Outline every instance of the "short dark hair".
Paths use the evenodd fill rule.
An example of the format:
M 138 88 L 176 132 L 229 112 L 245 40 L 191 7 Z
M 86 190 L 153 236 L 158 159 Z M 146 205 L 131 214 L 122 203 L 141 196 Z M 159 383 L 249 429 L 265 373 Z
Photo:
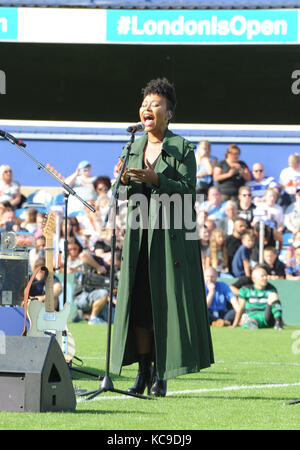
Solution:
M 159 79 L 154 79 L 148 82 L 146 86 L 142 90 L 143 99 L 150 94 L 156 94 L 165 97 L 167 102 L 167 107 L 169 111 L 174 112 L 176 107 L 176 95 L 174 86 L 165 78 L 157 78 Z
M 266 267 L 262 264 L 256 264 L 253 268 L 251 272 L 251 276 L 256 270 L 265 270 L 263 271 L 267 272 Z

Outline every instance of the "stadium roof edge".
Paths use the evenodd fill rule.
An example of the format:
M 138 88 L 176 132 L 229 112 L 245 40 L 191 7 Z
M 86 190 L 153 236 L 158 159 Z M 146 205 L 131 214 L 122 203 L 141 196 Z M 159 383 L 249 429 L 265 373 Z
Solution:
M 291 9 L 300 8 L 300 0 L 212 0 L 154 0 L 109 0 L 111 1 L 103 0 L 1 0 L 1 6 L 16 7 L 70 7 L 113 9 L 213 9 L 271 9 L 278 8 Z
M 130 123 L 116 122 L 111 123 L 105 122 L 65 122 L 31 121 L 17 121 L 0 119 L 1 130 L 2 129 L 19 139 L 38 140 L 59 140 L 82 141 L 125 141 L 129 140 L 130 134 L 125 131 Z M 176 124 L 170 123 L 170 129 L 174 132 L 184 136 L 193 142 L 199 141 L 203 139 L 207 139 L 216 142 L 251 142 L 296 143 L 300 143 L 300 125 L 252 125 L 230 124 L 188 124 L 180 123 Z

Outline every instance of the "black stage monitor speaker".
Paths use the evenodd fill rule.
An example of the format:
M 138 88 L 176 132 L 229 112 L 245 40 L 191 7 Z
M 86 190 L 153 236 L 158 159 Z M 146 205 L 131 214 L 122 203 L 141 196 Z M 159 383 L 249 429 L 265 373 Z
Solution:
M 76 399 L 68 365 L 67 364 L 55 337 L 5 336 L 0 336 L 1 340 L 0 353 L 0 411 L 10 411 L 19 412 L 28 411 L 33 412 L 56 411 L 75 410 L 76 406 Z

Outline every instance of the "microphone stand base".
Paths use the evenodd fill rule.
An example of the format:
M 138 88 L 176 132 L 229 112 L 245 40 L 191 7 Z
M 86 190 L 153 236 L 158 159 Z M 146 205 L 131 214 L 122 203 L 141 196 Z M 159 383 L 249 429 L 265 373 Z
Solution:
M 139 394 L 132 393 L 130 392 L 117 389 L 115 389 L 112 381 L 109 376 L 105 375 L 99 389 L 88 391 L 81 390 L 75 395 L 83 397 L 84 396 L 89 396 L 85 399 L 88 401 L 93 399 L 104 392 L 113 392 L 125 395 L 148 400 L 155 400 L 153 399 L 155 398 L 146 396 Z

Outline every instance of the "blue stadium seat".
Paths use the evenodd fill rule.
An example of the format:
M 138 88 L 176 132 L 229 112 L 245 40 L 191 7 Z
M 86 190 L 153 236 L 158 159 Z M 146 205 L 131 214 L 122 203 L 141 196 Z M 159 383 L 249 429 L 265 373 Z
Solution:
M 293 234 L 291 233 L 284 233 L 282 234 L 283 240 L 283 245 L 285 246 L 289 246 L 292 240 L 292 238 Z
M 65 201 L 65 197 L 63 193 L 58 194 L 55 198 L 54 197 L 53 205 L 64 205 Z

